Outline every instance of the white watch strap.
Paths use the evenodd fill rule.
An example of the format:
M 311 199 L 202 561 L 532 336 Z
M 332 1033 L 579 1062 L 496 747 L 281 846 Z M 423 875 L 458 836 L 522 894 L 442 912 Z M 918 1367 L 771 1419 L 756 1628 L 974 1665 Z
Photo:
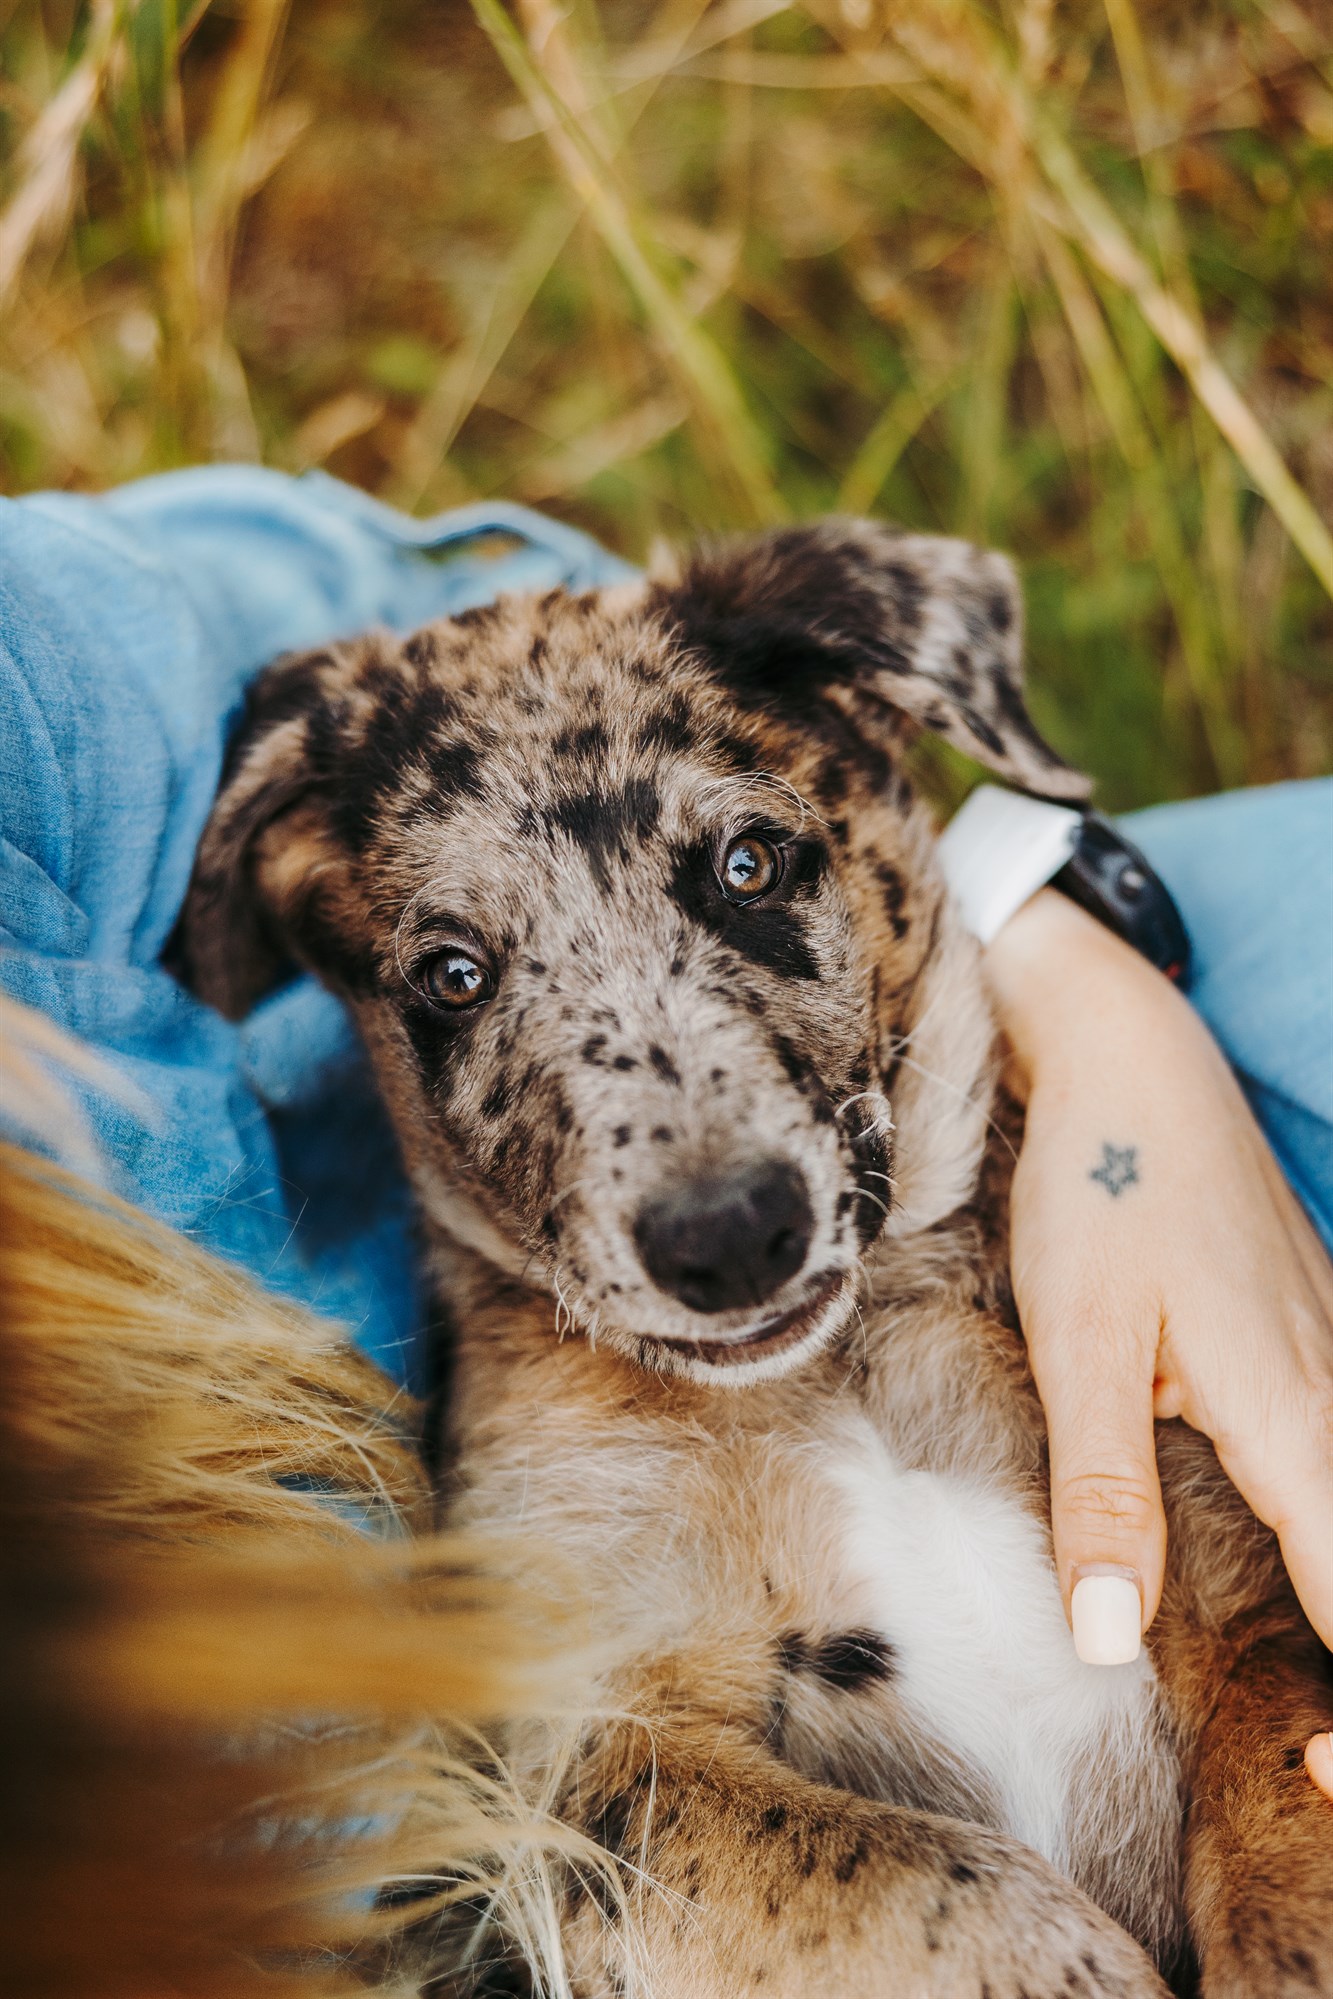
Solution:
M 1013 914 L 1058 872 L 1072 854 L 1082 816 L 1079 811 L 985 784 L 971 794 L 941 835 L 937 848 L 945 878 L 968 930 L 984 943 L 989 942 Z

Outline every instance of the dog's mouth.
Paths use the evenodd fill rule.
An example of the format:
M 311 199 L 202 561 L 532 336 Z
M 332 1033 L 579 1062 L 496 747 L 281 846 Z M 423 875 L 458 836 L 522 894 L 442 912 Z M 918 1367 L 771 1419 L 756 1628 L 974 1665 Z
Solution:
M 756 1325 L 753 1329 L 726 1340 L 693 1340 L 659 1336 L 660 1345 L 715 1366 L 738 1366 L 777 1356 L 800 1345 L 837 1299 L 847 1283 L 847 1272 L 836 1271 L 826 1274 L 804 1300 L 786 1312 Z

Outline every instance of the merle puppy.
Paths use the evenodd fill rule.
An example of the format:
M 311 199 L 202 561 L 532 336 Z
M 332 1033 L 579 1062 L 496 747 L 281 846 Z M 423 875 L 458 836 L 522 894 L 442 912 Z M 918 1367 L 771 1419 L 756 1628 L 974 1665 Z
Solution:
M 1006 1280 L 1006 1197 L 1014 1118 L 995 1094 L 996 1049 L 974 945 L 961 931 L 935 867 L 932 822 L 903 772 L 908 737 L 923 725 L 1030 791 L 1077 798 L 1087 787 L 1040 742 L 1022 706 L 1020 598 L 1008 563 L 960 543 L 837 520 L 694 557 L 675 574 L 574 597 L 511 598 L 400 640 L 379 634 L 278 663 L 257 682 L 198 861 L 180 938 L 196 988 L 234 1018 L 296 962 L 316 971 L 353 1009 L 398 1130 L 458 1338 L 450 1441 L 460 1515 L 541 1535 L 586 1578 L 612 1662 L 565 1793 L 567 1809 L 626 1860 L 627 1903 L 614 1910 L 571 1885 L 563 1921 L 575 1990 L 671 1998 L 1142 1999 L 1199 1968 L 1207 1999 L 1333 1994 L 1333 1818 L 1300 1770 L 1302 1744 L 1329 1716 L 1328 1660 L 1299 1612 L 1274 1549 L 1198 1436 L 1173 1423 L 1159 1431 L 1172 1567 L 1149 1649 L 1133 1666 L 1089 1668 L 1074 1655 L 1051 1559 L 1042 1425 Z

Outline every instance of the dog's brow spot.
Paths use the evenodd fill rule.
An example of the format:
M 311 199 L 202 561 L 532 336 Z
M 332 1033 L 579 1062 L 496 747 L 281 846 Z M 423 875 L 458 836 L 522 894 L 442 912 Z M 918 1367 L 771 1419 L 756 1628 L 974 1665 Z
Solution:
M 847 798 L 850 778 L 845 759 L 835 751 L 829 755 L 821 766 L 816 778 L 816 787 L 822 803 L 834 808 Z
M 591 1066 L 604 1066 L 603 1053 L 607 1044 L 607 1035 L 598 1033 L 591 1036 L 584 1042 L 581 1052 L 582 1060 Z
M 660 1125 L 653 1128 L 651 1132 L 651 1140 L 660 1143 L 671 1143 L 674 1138 L 674 1134 L 670 1127 Z
M 637 778 L 629 780 L 618 793 L 585 792 L 561 798 L 545 808 L 544 819 L 548 833 L 563 832 L 586 856 L 598 887 L 605 892 L 611 885 L 609 864 L 613 856 L 628 861 L 630 839 L 649 839 L 657 825 L 661 810 L 658 789 L 647 779 Z
M 616 1148 L 622 1148 L 631 1142 L 632 1130 L 628 1124 L 622 1124 L 615 1128 L 613 1136 L 613 1143 Z
M 628 1054 L 620 1054 L 614 1058 L 612 1066 L 616 1071 L 626 1072 L 636 1069 L 639 1065 L 636 1058 Z
M 671 961 L 669 967 L 669 975 L 674 978 L 682 975 L 685 968 L 685 962 L 682 957 L 676 956 Z
M 528 958 L 526 967 L 530 974 L 539 977 L 544 976 L 548 968 L 544 962 L 534 958 Z
M 695 733 L 690 724 L 688 705 L 683 696 L 677 695 L 667 707 L 649 717 L 641 727 L 637 740 L 638 747 L 643 753 L 655 750 L 685 752 L 694 747 Z
M 710 1080 L 715 1084 L 723 1082 L 726 1078 L 727 1073 L 725 1069 L 721 1067 L 712 1067 L 709 1073 Z
M 650 1064 L 659 1078 L 668 1084 L 679 1087 L 681 1083 L 681 1076 L 675 1064 L 660 1046 L 655 1043 L 650 1045 L 648 1052 Z

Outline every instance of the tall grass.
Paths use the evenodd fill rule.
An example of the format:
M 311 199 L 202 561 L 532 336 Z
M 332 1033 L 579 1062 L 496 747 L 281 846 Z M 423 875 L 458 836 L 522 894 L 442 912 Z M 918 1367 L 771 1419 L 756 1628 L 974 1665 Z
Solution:
M 850 506 L 1008 546 L 1028 577 L 1036 706 L 1051 733 L 1118 805 L 1329 768 L 1333 750 L 1333 20 L 1302 0 L 604 0 L 20 0 L 1 27 L 5 177 L 0 191 L 0 457 L 6 489 L 100 486 L 169 465 L 221 456 L 332 470 L 417 511 L 496 492 L 554 509 L 637 556 L 653 539 Z

